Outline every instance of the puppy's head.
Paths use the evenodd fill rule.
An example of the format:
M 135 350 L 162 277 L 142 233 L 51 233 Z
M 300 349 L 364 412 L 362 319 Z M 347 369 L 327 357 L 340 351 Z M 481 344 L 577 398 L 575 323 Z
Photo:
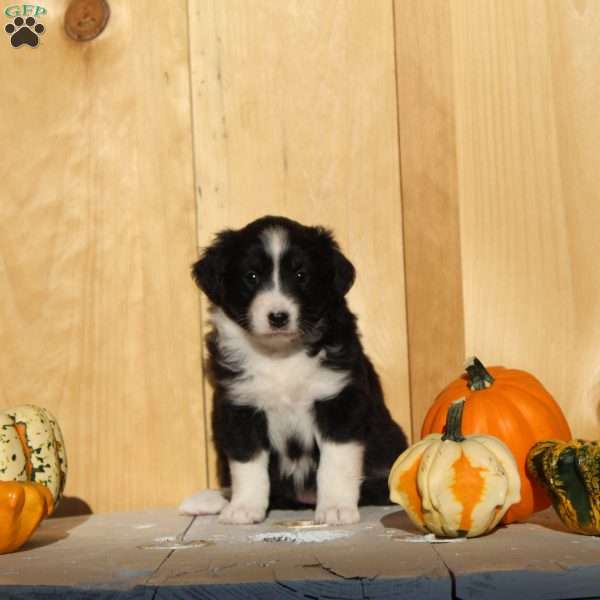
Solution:
M 272 345 L 283 345 L 307 335 L 313 335 L 327 309 L 343 298 L 354 282 L 355 272 L 351 263 L 344 257 L 330 232 L 320 227 L 307 227 L 283 217 L 264 217 L 237 231 L 227 230 L 218 234 L 213 244 L 206 249 L 201 259 L 193 265 L 193 277 L 212 303 L 253 336 Z

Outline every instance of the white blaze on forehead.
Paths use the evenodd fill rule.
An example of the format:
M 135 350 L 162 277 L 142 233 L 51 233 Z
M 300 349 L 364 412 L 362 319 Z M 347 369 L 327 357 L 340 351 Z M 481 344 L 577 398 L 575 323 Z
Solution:
M 273 264 L 272 281 L 276 290 L 280 290 L 280 279 L 279 275 L 280 271 L 279 267 L 281 258 L 286 248 L 287 248 L 288 240 L 286 232 L 280 228 L 269 228 L 261 236 L 267 254 L 272 258 Z
M 266 230 L 262 233 L 261 240 L 267 254 L 271 257 L 273 264 L 270 286 L 261 291 L 256 295 L 249 308 L 249 319 L 253 332 L 260 335 L 272 333 L 272 329 L 267 316 L 271 313 L 289 313 L 289 325 L 283 330 L 290 331 L 297 331 L 299 310 L 297 304 L 292 297 L 282 292 L 281 288 L 280 269 L 281 259 L 288 245 L 288 238 L 285 229 L 274 227 Z

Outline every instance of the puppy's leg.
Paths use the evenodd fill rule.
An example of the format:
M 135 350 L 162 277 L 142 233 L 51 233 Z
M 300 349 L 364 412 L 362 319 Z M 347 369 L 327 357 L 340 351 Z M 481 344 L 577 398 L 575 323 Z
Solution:
M 364 446 L 356 442 L 337 443 L 324 441 L 321 445 L 320 452 L 320 461 L 317 473 L 317 503 L 315 517 L 315 521 L 319 523 L 336 524 L 347 524 L 359 522 L 360 518 L 358 504 L 363 467 Z
M 242 524 L 256 523 L 264 520 L 268 506 L 270 489 L 270 484 L 268 470 L 268 464 L 269 456 L 267 450 L 260 450 L 253 458 L 246 462 L 240 462 L 230 459 L 229 463 L 231 478 L 232 497 L 230 502 L 222 511 L 218 520 L 223 523 Z

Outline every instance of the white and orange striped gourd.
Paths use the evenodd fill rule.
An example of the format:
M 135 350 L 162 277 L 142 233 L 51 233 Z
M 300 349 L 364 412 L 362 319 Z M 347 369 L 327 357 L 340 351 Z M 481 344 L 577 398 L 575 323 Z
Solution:
M 460 399 L 450 405 L 444 434 L 431 434 L 405 451 L 394 463 L 389 476 L 390 499 L 403 507 L 414 524 L 422 530 L 431 532 L 440 537 L 475 537 L 493 530 L 510 507 L 520 500 L 520 478 L 516 462 L 509 448 L 496 437 L 484 435 L 462 436 L 461 427 L 464 399 Z

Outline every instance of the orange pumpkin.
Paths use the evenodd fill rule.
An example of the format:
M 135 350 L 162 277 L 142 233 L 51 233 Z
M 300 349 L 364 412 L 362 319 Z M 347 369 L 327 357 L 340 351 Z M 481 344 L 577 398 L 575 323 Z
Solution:
M 528 372 L 500 367 L 486 368 L 476 357 L 467 361 L 466 374 L 451 383 L 440 393 L 427 413 L 421 432 L 422 438 L 430 434 L 443 432 L 448 408 L 452 402 L 462 397 L 466 397 L 462 428 L 464 434 L 487 434 L 500 438 L 511 450 L 516 460 L 521 480 L 521 501 L 511 507 L 502 520 L 503 524 L 525 520 L 532 514 L 549 506 L 550 502 L 542 486 L 527 474 L 526 461 L 529 450 L 539 441 L 552 438 L 566 441 L 572 438 L 569 426 L 558 404 L 538 380 Z

